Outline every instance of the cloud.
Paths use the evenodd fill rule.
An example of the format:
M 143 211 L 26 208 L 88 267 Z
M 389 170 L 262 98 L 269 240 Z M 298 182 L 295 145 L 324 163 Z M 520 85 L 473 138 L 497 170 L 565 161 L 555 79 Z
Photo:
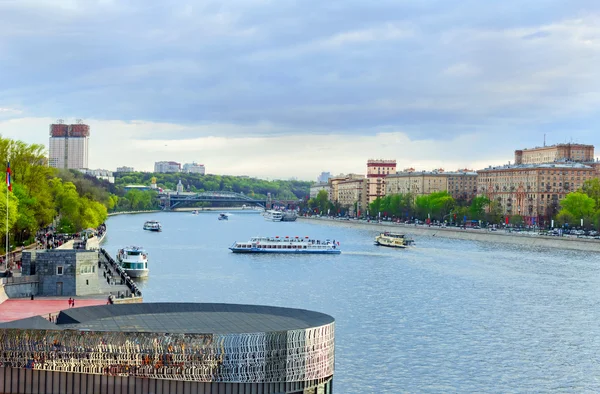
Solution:
M 94 155 L 118 166 L 113 138 L 122 138 L 149 148 L 149 141 L 188 141 L 250 143 L 258 140 L 277 151 L 280 141 L 325 141 L 353 152 L 346 143 L 359 140 L 377 156 L 379 147 L 366 142 L 373 138 L 385 145 L 383 133 L 403 133 L 420 159 L 435 162 L 430 153 L 437 142 L 463 141 L 465 146 L 443 154 L 444 159 L 455 163 L 500 158 L 510 160 L 512 150 L 541 140 L 544 133 L 558 142 L 570 137 L 598 144 L 597 130 L 600 90 L 600 5 L 590 0 L 550 1 L 543 8 L 513 0 L 498 2 L 425 0 L 419 2 L 394 0 L 329 2 L 280 0 L 182 1 L 178 2 L 130 0 L 126 2 L 102 0 L 76 1 L 25 0 L 16 2 L 0 2 L 0 108 L 21 110 L 0 112 L 2 125 L 27 124 L 22 134 L 47 143 L 47 124 L 56 118 L 82 118 L 93 125 L 94 146 L 107 146 L 107 153 Z M 243 168 L 263 168 L 260 155 L 239 148 L 238 158 L 253 157 Z M 301 153 L 312 157 L 309 148 L 298 150 L 293 168 L 308 168 Z M 498 154 L 498 134 L 507 142 Z M 338 163 L 355 160 L 341 155 Z M 406 156 L 402 146 L 394 157 Z M 415 141 L 431 141 L 422 146 Z

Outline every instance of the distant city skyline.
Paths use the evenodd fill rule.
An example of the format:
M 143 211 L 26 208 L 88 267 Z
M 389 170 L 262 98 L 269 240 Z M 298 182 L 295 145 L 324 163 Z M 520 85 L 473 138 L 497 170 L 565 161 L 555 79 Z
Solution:
M 48 125 L 63 117 L 68 124 L 80 118 L 94 130 L 89 141 L 89 168 L 114 169 L 127 165 L 141 171 L 152 171 L 155 161 L 199 162 L 211 173 L 313 181 L 323 170 L 333 173 L 364 173 L 364 163 L 371 158 L 395 158 L 399 169 L 410 167 L 421 169 L 479 169 L 512 161 L 514 148 L 540 146 L 546 143 L 580 142 L 599 146 L 600 69 L 600 3 L 581 0 L 546 2 L 543 7 L 523 7 L 521 1 L 487 2 L 436 1 L 420 2 L 369 2 L 361 0 L 348 3 L 231 1 L 217 5 L 193 0 L 181 4 L 158 0 L 149 8 L 145 2 L 26 0 L 0 3 L 0 45 L 3 55 L 0 72 L 4 79 L 0 92 L 0 135 L 48 146 Z

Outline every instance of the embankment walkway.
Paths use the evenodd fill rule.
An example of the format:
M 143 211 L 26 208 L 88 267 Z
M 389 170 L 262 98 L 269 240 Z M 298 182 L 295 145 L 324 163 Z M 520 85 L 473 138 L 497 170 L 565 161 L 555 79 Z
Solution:
M 299 220 L 318 222 L 325 224 L 345 226 L 351 226 L 363 229 L 368 229 L 381 232 L 388 231 L 394 231 L 422 236 L 433 236 L 452 239 L 470 240 L 475 241 L 514 244 L 535 247 L 557 248 L 571 250 L 578 250 L 594 252 L 600 252 L 600 240 L 569 237 L 563 237 L 545 236 L 536 234 L 507 232 L 505 230 L 491 231 L 483 229 L 466 229 L 449 227 L 445 228 L 434 226 L 429 227 L 421 225 L 418 226 L 392 222 L 370 222 L 355 220 L 342 220 L 325 218 L 309 217 L 298 217 Z

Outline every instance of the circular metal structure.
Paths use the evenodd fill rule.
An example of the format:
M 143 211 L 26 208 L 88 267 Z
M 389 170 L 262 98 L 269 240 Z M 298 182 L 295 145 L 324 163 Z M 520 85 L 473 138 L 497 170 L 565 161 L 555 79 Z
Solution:
M 79 382 L 93 375 L 120 376 L 120 386 L 135 384 L 136 380 L 143 379 L 140 383 L 172 381 L 182 382 L 181 392 L 186 392 L 185 384 L 197 391 L 230 386 L 231 392 L 296 393 L 319 391 L 330 392 L 334 368 L 334 318 L 325 314 L 306 310 L 253 305 L 191 303 L 142 303 L 98 306 L 70 309 L 60 312 L 55 325 L 40 318 L 27 319 L 0 325 L 0 356 L 3 368 L 23 368 L 27 370 L 77 374 Z M 168 392 L 180 392 L 175 382 L 176 388 L 169 386 Z

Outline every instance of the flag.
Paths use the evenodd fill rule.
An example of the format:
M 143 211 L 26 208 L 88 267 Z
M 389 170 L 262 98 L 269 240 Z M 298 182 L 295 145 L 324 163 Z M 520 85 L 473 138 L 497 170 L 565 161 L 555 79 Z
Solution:
M 7 166 L 6 175 L 6 183 L 8 190 L 12 192 L 11 173 L 10 167 L 10 163 L 8 162 Z

